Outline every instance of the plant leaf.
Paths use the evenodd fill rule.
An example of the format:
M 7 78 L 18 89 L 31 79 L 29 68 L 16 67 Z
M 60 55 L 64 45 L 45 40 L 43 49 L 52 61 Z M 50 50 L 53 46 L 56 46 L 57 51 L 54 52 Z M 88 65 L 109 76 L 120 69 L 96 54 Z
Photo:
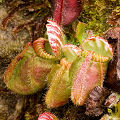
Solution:
M 59 24 L 64 25 L 69 25 L 76 20 L 83 8 L 83 0 L 79 0 L 79 3 L 78 0 L 52 0 L 51 2 L 52 6 L 52 10 L 55 21 L 57 21 Z
M 5 82 L 8 88 L 14 92 L 20 94 L 25 95 L 32 94 L 44 88 L 47 82 L 45 81 L 46 77 L 49 73 L 52 68 L 57 64 L 55 60 L 41 58 L 37 56 L 33 48 L 31 43 L 29 42 L 26 46 L 24 50 L 17 56 L 15 58 L 11 63 L 7 69 L 5 73 Z
M 48 20 L 49 23 L 46 25 L 47 29 L 48 39 L 52 49 L 53 49 L 54 52 L 57 58 L 60 59 L 63 57 L 62 48 L 65 43 L 64 36 L 63 38 L 63 33 L 61 27 L 59 26 L 60 25 L 55 22 L 56 21 L 50 20 Z
M 94 53 L 96 52 L 92 51 L 83 51 L 81 54 L 81 56 L 78 56 L 74 62 L 72 64 L 70 70 L 70 81 L 72 81 L 72 87 L 71 98 L 74 104 L 75 103 L 77 105 L 84 105 L 85 102 L 90 92 L 94 87 L 98 86 L 102 87 L 103 86 L 103 82 L 105 75 L 107 71 L 108 61 L 109 63 L 109 57 L 105 57 L 105 59 L 101 58 L 103 56 L 97 56 L 99 55 Z
M 55 115 L 49 112 L 45 112 L 39 116 L 38 120 L 59 120 Z
M 46 98 L 45 100 L 48 107 L 51 108 L 59 107 L 69 102 L 69 99 L 71 91 L 71 86 L 70 88 L 71 83 L 69 79 L 69 68 L 65 68 L 68 66 L 62 65 L 57 64 L 51 71 L 48 77 L 48 80 L 50 84 L 50 87 L 47 93 Z
M 81 45 L 83 41 L 85 38 L 86 40 L 87 35 L 82 33 L 86 32 L 85 31 L 86 24 L 81 22 L 79 22 L 77 26 L 76 33 L 76 35 Z M 86 36 L 85 37 L 85 35 L 86 35 Z

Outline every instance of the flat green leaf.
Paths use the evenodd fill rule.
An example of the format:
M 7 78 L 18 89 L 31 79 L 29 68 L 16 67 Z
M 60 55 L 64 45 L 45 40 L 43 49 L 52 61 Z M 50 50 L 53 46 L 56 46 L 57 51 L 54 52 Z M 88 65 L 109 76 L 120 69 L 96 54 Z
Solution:
M 85 38 L 85 34 L 83 37 L 83 34 L 85 31 L 86 24 L 81 22 L 79 22 L 77 26 L 76 33 L 76 35 L 81 45 L 84 39 L 82 38 Z

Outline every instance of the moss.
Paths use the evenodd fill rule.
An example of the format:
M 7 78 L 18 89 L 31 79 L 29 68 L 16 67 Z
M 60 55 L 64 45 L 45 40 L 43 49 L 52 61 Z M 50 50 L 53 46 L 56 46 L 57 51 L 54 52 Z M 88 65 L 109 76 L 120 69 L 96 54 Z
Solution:
M 15 23 L 19 22 L 18 23 L 21 21 L 22 23 L 24 20 L 23 21 L 22 16 L 18 15 L 16 15 L 14 20 L 9 24 L 8 25 L 8 26 L 5 30 L 1 30 L 0 28 L 0 58 L 13 59 L 16 55 L 22 51 L 25 45 L 27 40 L 29 37 L 29 35 L 27 31 L 26 30 L 22 31 L 17 34 L 15 34 L 14 35 L 12 26 L 16 24 Z M 0 15 L 0 25 L 2 20 L 7 14 L 7 10 L 5 9 L 5 5 L 4 8 L 1 4 L 0 6 L 0 13 L 3 13 L 1 14 Z
M 84 9 L 82 13 L 81 14 L 78 19 L 83 22 L 87 24 L 87 25 L 86 29 L 91 30 L 93 31 L 95 35 L 97 35 L 102 36 L 105 31 L 110 27 L 112 27 L 107 23 L 109 22 L 107 22 L 111 15 L 113 10 L 114 10 L 119 6 L 120 2 L 119 0 L 106 0 L 108 1 L 104 0 L 87 0 L 89 1 L 84 1 Z

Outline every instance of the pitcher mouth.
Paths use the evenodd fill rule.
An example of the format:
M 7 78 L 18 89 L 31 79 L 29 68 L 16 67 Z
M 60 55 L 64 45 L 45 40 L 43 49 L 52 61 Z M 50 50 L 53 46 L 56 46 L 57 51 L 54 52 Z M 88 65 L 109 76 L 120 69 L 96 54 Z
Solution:
M 92 51 L 92 59 L 90 59 L 96 62 L 106 62 L 111 60 L 111 58 L 107 56 L 103 56 L 93 51 L 86 50 L 82 52 L 81 51 L 81 56 L 86 58 L 88 54 L 90 54 Z
M 101 55 L 100 58 L 103 56 L 103 57 L 109 57 L 111 60 L 113 57 L 113 52 L 112 47 L 108 44 L 107 40 L 106 40 L 101 37 L 100 37 L 96 36 L 98 37 L 92 36 L 87 39 L 83 41 L 82 48 L 84 50 L 94 51 L 96 53 Z M 99 58 L 97 57 L 96 57 L 97 59 Z M 107 58 L 104 59 L 106 60 Z

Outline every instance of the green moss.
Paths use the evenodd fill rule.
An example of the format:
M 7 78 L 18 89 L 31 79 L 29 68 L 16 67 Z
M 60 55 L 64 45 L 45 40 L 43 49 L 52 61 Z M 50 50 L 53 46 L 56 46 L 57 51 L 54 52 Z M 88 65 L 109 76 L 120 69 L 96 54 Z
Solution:
M 111 15 L 113 10 L 115 10 L 119 5 L 120 1 L 118 0 L 106 0 L 108 1 L 104 0 L 90 0 L 88 1 L 84 1 L 84 7 L 83 11 L 79 17 L 78 19 L 83 22 L 87 24 L 87 25 L 86 29 L 88 30 L 92 30 L 96 36 L 97 35 L 102 36 L 105 31 L 108 30 L 109 27 L 112 27 L 107 23 L 109 22 L 107 22 Z

